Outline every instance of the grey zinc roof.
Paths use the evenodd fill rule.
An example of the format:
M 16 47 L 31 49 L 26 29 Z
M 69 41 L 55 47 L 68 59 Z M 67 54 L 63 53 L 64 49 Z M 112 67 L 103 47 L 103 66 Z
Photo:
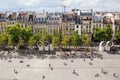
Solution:
M 93 17 L 93 20 L 102 20 L 102 16 L 100 15 L 96 15 L 94 13 Z
M 89 12 L 81 12 L 80 15 L 83 16 L 91 16 L 93 14 Z
M 0 22 L 5 22 L 7 20 L 3 19 L 0 19 Z

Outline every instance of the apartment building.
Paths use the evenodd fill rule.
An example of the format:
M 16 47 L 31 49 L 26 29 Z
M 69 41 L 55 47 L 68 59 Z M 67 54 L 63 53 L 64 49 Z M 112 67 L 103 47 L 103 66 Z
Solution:
M 75 18 L 75 31 L 77 31 L 80 36 L 82 34 L 81 23 L 82 25 L 80 18 L 80 16 L 78 12 L 74 12 Z
M 66 35 L 71 35 L 75 29 L 75 17 L 74 13 L 66 13 L 62 15 L 62 33 Z
M 46 27 L 47 18 L 46 14 L 44 14 L 36 13 L 34 21 L 33 33 L 39 32 L 43 32 L 41 31 L 46 29 Z
M 35 14 L 34 12 L 18 12 L 17 20 L 17 24 L 18 22 L 22 28 L 24 28 L 29 26 L 33 26 Z
M 0 20 L 0 33 L 4 32 L 6 30 L 6 26 L 7 24 L 5 20 Z
M 115 22 L 115 33 L 120 32 L 120 19 L 116 19 Z
M 94 33 L 93 32 L 94 28 L 98 28 L 97 27 L 102 29 L 107 24 L 109 24 L 113 30 L 114 34 L 115 33 L 119 31 L 120 31 L 120 12 L 93 12 L 93 10 L 86 10 L 72 9 L 72 11 L 71 12 L 61 13 L 50 13 L 44 12 L 43 14 L 30 11 L 11 12 L 8 12 L 0 13 L 0 24 L 1 26 L 0 31 L 2 32 L 8 27 L 6 26 L 16 25 L 14 24 L 19 23 L 22 28 L 24 28 L 28 26 L 32 26 L 33 32 L 33 33 L 40 32 L 44 29 L 50 34 L 54 31 L 52 30 L 56 30 L 61 33 L 67 35 L 71 35 L 74 30 L 76 30 L 80 36 L 83 32 L 85 32 L 90 35 Z
M 93 10 L 85 10 L 81 11 L 80 9 L 80 13 L 81 27 L 81 32 L 86 32 L 90 37 L 93 31 L 92 28 L 92 20 L 93 16 L 92 18 Z
M 47 18 L 46 27 L 48 33 L 51 34 L 52 34 L 53 30 L 55 30 L 59 32 L 60 31 L 61 23 L 61 19 L 59 14 L 57 13 L 53 14 L 55 13 L 49 13 L 51 14 L 47 14 Z
M 102 15 L 97 14 L 93 14 L 92 23 L 92 30 L 91 28 L 93 34 L 93 30 L 96 28 L 98 28 L 102 29 L 103 27 L 103 20 Z
M 7 12 L 5 13 L 6 15 L 6 20 L 7 26 L 6 27 L 15 25 L 17 23 L 16 18 L 17 20 L 17 13 L 15 12 Z
M 1 32 L 5 31 L 8 26 L 11 26 L 16 24 L 16 12 L 6 12 L 4 13 L 0 13 L 0 30 Z

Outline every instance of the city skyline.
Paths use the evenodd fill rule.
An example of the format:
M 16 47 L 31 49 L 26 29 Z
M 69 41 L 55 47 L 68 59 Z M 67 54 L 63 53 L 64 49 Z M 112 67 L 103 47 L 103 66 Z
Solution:
M 93 9 L 95 11 L 120 11 L 120 4 L 119 6 L 120 1 L 118 0 L 105 0 L 107 1 L 101 0 L 52 0 L 48 1 L 44 0 L 23 0 L 25 1 L 21 0 L 15 0 L 17 1 L 8 0 L 4 1 L 6 0 L 0 0 L 0 12 L 7 11 L 33 11 L 42 12 L 44 10 L 50 12 L 62 12 L 62 9 L 60 5 L 65 5 L 67 6 L 66 10 L 69 11 L 72 9 L 76 8 L 79 9 L 83 10 L 86 9 Z

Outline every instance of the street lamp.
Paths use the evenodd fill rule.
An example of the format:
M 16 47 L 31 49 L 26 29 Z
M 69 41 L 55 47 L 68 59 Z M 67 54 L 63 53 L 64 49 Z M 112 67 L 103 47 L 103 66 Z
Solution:
M 48 50 L 50 54 L 50 40 L 48 38 Z
M 70 47 L 71 43 L 70 45 L 71 39 L 69 36 L 69 50 L 71 55 L 71 49 Z

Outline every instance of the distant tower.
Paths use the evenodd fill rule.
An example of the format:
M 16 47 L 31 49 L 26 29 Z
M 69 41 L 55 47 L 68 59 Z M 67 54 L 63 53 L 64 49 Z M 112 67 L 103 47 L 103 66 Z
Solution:
M 68 6 L 64 5 L 60 5 L 62 8 L 62 13 L 66 13 L 66 7 Z
M 43 8 L 43 14 L 45 14 L 45 10 Z

